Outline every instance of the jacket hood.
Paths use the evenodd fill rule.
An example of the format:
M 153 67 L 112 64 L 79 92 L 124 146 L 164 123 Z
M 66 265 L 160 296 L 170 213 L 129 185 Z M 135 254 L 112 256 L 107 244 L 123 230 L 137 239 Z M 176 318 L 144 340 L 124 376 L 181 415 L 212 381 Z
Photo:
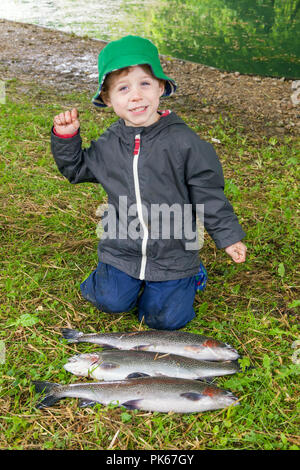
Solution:
M 162 130 L 170 126 L 179 124 L 186 125 L 184 121 L 178 116 L 173 112 L 171 112 L 167 115 L 163 116 L 157 121 L 153 124 L 149 126 L 143 127 L 126 126 L 124 120 L 120 118 L 120 119 L 110 126 L 109 130 L 115 134 L 124 142 L 131 145 L 136 135 L 139 134 L 142 136 L 144 142 L 156 138 L 158 134 L 160 134 Z M 160 110 L 158 114 L 163 114 Z

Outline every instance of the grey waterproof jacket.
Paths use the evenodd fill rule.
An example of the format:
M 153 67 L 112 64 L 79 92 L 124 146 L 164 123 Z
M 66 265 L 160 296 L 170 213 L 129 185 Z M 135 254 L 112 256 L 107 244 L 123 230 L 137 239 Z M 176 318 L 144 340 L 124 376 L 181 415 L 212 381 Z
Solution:
M 110 126 L 97 141 L 92 141 L 89 148 L 83 150 L 80 132 L 72 138 L 63 138 L 51 133 L 51 149 L 59 170 L 72 184 L 86 182 L 101 183 L 108 196 L 109 207 L 115 208 L 115 216 L 108 220 L 116 222 L 116 230 L 105 232 L 99 243 L 98 252 L 99 261 L 109 264 L 136 278 L 151 281 L 175 280 L 197 274 L 200 261 L 197 247 L 192 249 L 187 245 L 191 240 L 190 231 L 185 230 L 184 222 L 189 219 L 187 209 L 192 208 L 191 223 L 195 235 L 195 215 L 199 205 L 204 205 L 204 226 L 218 248 L 224 248 L 241 240 L 245 235 L 231 206 L 224 194 L 224 180 L 221 164 L 212 145 L 200 139 L 198 135 L 183 122 L 173 111 L 148 127 L 128 127 L 121 118 Z M 162 224 L 167 219 L 166 213 L 169 217 L 169 233 Z M 126 204 L 128 210 L 125 217 L 120 208 Z M 151 218 L 152 208 L 167 209 L 152 212 L 156 215 Z M 177 220 L 181 208 L 182 212 L 181 222 Z

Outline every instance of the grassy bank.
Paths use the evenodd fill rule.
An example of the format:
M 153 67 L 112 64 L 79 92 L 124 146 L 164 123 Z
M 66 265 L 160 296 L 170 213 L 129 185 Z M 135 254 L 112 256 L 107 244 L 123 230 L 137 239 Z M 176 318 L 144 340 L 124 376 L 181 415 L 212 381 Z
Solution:
M 79 409 L 75 399 L 66 399 L 53 408 L 38 411 L 34 406 L 37 398 L 30 381 L 39 379 L 65 383 L 79 381 L 61 367 L 73 353 L 93 350 L 93 345 L 70 345 L 61 340 L 59 328 L 69 326 L 89 332 L 130 330 L 145 326 L 139 325 L 134 312 L 112 317 L 95 309 L 80 297 L 79 285 L 97 264 L 96 209 L 106 196 L 100 187 L 92 184 L 72 185 L 59 174 L 50 152 L 49 137 L 53 115 L 77 105 L 80 112 L 84 145 L 97 136 L 115 119 L 111 112 L 93 110 L 89 95 L 57 95 L 52 89 L 41 89 L 34 84 L 12 80 L 6 83 L 7 104 L 0 105 L 1 205 L 1 311 L 0 445 L 2 449 L 239 449 L 296 449 L 300 445 L 296 423 L 298 397 L 297 378 L 300 366 L 295 364 L 296 350 L 292 346 L 298 337 L 296 279 L 297 245 L 295 216 L 297 196 L 296 164 L 297 144 L 295 135 L 267 137 L 249 134 L 229 107 L 223 114 L 203 117 L 199 109 L 187 109 L 175 101 L 172 107 L 204 138 L 213 142 L 222 161 L 227 182 L 226 191 L 247 234 L 248 260 L 244 265 L 234 265 L 223 251 L 217 251 L 212 241 L 207 237 L 201 256 L 209 272 L 209 281 L 206 291 L 195 299 L 197 316 L 184 330 L 209 335 L 231 344 L 241 352 L 243 367 L 249 364 L 256 367 L 231 377 L 217 379 L 218 384 L 233 391 L 240 399 L 240 406 L 223 410 L 190 415 L 147 413 L 122 409 L 113 406 Z

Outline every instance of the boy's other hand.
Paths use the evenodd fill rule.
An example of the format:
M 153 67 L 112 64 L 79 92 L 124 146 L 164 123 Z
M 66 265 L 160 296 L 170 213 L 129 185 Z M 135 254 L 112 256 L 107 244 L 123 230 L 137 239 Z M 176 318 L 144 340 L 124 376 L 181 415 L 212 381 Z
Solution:
M 63 112 L 58 115 L 55 116 L 53 122 L 56 133 L 61 135 L 72 134 L 76 133 L 80 126 L 80 123 L 78 119 L 78 112 L 76 108 L 74 108 L 70 111 Z
M 237 263 L 241 263 L 245 261 L 246 259 L 246 255 L 247 247 L 240 241 L 238 242 L 225 248 L 225 252 Z

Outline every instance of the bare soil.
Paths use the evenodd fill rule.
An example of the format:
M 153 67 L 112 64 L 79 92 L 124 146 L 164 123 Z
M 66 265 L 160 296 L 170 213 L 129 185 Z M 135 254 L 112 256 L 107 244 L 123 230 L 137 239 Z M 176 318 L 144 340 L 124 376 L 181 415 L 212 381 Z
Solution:
M 211 67 L 165 56 L 161 56 L 161 61 L 165 72 L 177 81 L 178 90 L 174 96 L 167 100 L 167 107 L 185 108 L 193 115 L 201 113 L 202 118 L 211 121 L 213 116 L 229 113 L 236 118 L 246 128 L 246 132 L 257 136 L 272 136 L 295 135 L 299 130 L 300 106 L 293 105 L 291 101 L 292 87 L 292 80 L 246 75 L 242 75 L 237 72 L 228 73 Z M 78 36 L 29 24 L 0 20 L 0 79 L 4 81 L 17 78 L 23 82 L 36 82 L 39 86 L 55 88 L 59 94 L 77 91 L 89 91 L 93 95 L 97 89 L 97 60 L 100 50 L 105 46 L 106 42 Z

